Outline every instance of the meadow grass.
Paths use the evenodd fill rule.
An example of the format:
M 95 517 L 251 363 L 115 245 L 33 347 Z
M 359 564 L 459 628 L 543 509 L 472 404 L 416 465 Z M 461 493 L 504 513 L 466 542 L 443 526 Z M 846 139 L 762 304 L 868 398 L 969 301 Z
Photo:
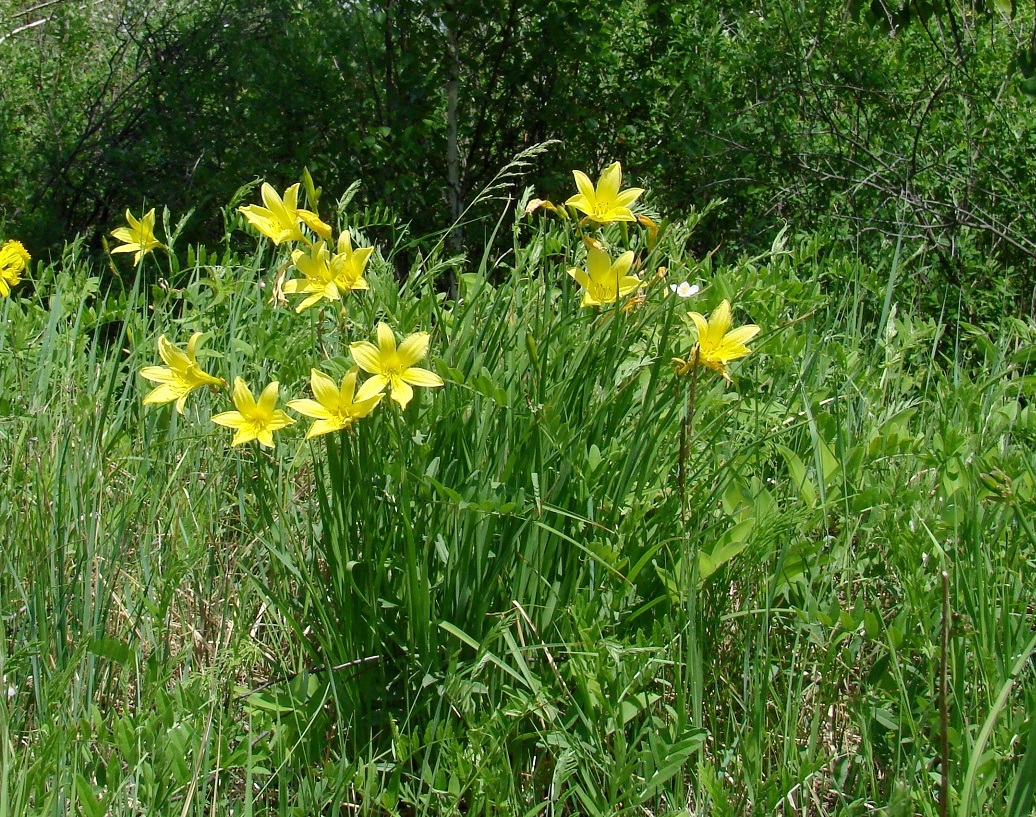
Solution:
M 4 544 L 0 554 L 0 815 L 417 814 L 1030 814 L 1034 765 L 1033 448 L 1036 421 L 1028 404 L 1036 329 L 1010 317 L 996 327 L 945 325 L 896 301 L 888 274 L 861 266 L 828 237 L 779 235 L 767 254 L 724 261 L 691 258 L 685 248 L 697 219 L 664 225 L 654 244 L 645 232 L 608 226 L 604 241 L 637 250 L 646 297 L 639 309 L 579 308 L 579 289 L 566 273 L 586 252 L 572 226 L 537 216 L 494 225 L 511 243 L 475 262 L 438 251 L 420 259 L 401 286 L 393 275 L 393 246 L 378 247 L 368 277 L 372 289 L 302 314 L 266 303 L 288 250 L 262 242 L 253 254 L 229 249 L 146 256 L 133 284 L 104 291 L 78 244 L 0 305 L 0 522 Z M 194 330 L 208 333 L 202 364 L 228 381 L 281 382 L 282 398 L 307 396 L 311 366 L 340 378 L 350 366 L 349 342 L 372 339 L 379 319 L 403 335 L 431 332 L 430 363 L 446 386 L 420 390 L 405 411 L 387 402 L 354 429 L 305 442 L 305 422 L 278 433 L 276 447 L 238 446 L 207 418 L 229 407 L 227 394 L 193 393 L 184 414 L 142 404 L 159 334 L 182 345 Z M 739 321 L 762 326 L 751 355 L 732 365 L 733 385 L 704 369 L 694 379 L 694 417 L 686 417 L 689 382 L 673 372 L 694 341 L 686 310 L 708 313 L 728 297 Z M 350 211 L 345 196 L 334 218 L 362 241 L 379 215 Z M 673 296 L 668 284 L 688 279 L 705 287 L 692 301 Z

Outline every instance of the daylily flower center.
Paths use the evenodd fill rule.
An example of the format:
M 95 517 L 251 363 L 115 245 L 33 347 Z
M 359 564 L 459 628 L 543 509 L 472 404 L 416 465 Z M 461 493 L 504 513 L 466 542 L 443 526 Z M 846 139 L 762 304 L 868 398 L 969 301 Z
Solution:
M 382 372 L 384 376 L 394 380 L 401 378 L 406 368 L 400 360 L 397 352 L 394 351 L 389 353 L 383 353 L 381 358 Z
M 601 302 L 612 301 L 616 299 L 618 290 L 618 286 L 612 286 L 598 282 L 592 282 L 590 291 L 593 298 Z
M 246 427 L 252 436 L 257 437 L 269 426 L 269 418 L 263 417 L 248 417 Z

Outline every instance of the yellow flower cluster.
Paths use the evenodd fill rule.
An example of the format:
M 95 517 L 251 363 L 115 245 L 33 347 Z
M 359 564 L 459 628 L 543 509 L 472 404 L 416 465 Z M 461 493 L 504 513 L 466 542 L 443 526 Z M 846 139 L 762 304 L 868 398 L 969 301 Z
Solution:
M 645 192 L 640 187 L 621 190 L 622 178 L 621 163 L 615 162 L 603 170 L 596 187 L 585 173 L 574 169 L 573 175 L 579 192 L 566 200 L 564 206 L 584 215 L 581 224 L 594 224 L 601 226 L 612 223 L 637 222 L 653 225 L 645 216 L 636 216 L 629 207 Z M 588 252 L 586 269 L 572 267 L 567 272 L 585 291 L 580 307 L 602 306 L 612 304 L 638 291 L 642 286 L 641 280 L 630 273 L 635 261 L 635 253 L 626 251 L 613 261 L 599 241 L 584 237 Z M 525 210 L 527 215 L 541 208 L 568 219 L 566 211 L 547 200 L 537 198 L 530 201 Z
M 311 369 L 310 384 L 314 399 L 289 400 L 286 407 L 313 420 L 306 439 L 347 428 L 367 415 L 381 402 L 388 387 L 388 396 L 404 410 L 414 396 L 413 386 L 432 388 L 445 385 L 437 374 L 415 365 L 427 355 L 431 336 L 425 332 L 414 332 L 397 345 L 393 330 L 383 321 L 377 325 L 377 345 L 364 340 L 349 344 L 356 367 L 347 372 L 340 384 L 318 369 Z M 305 278 L 285 282 L 283 291 L 290 294 L 304 293 L 308 296 L 297 309 L 299 313 L 323 298 L 338 300 L 345 291 L 369 289 L 362 276 L 374 247 L 353 250 L 347 230 L 340 233 L 335 254 L 329 256 L 325 242 L 331 235 L 331 228 L 312 211 L 298 209 L 298 184 L 288 188 L 283 198 L 266 183 L 261 190 L 265 208 L 254 205 L 240 208 L 250 224 L 278 245 L 286 241 L 302 242 L 308 249 L 294 249 L 291 260 Z M 182 414 L 188 394 L 204 385 L 217 390 L 227 382 L 204 371 L 195 356 L 202 333 L 194 333 L 184 352 L 161 335 L 157 348 L 165 366 L 148 366 L 141 370 L 142 377 L 160 384 L 144 398 L 144 405 L 160 405 L 175 401 L 177 411 Z M 273 447 L 273 433 L 297 422 L 277 406 L 279 382 L 268 383 L 257 400 L 244 380 L 237 376 L 230 396 L 235 409 L 211 416 L 213 423 L 236 430 L 231 445 L 240 445 L 255 440 L 264 446 Z M 373 375 L 357 388 L 358 371 Z M 301 224 L 320 237 L 315 241 L 305 236 Z M 135 225 L 153 224 L 153 212 L 145 217 Z M 135 242 L 143 247 L 145 236 L 142 228 Z
M 21 282 L 21 273 L 26 269 L 31 256 L 19 241 L 9 240 L 0 249 L 0 297 L 9 297 L 12 287 Z
M 650 218 L 633 213 L 631 207 L 644 192 L 641 188 L 622 189 L 622 169 L 618 161 L 604 169 L 595 187 L 586 174 L 578 170 L 573 171 L 578 193 L 568 198 L 561 209 L 548 200 L 536 198 L 530 201 L 525 210 L 527 216 L 542 208 L 566 220 L 570 218 L 564 207 L 583 214 L 580 226 L 590 223 L 601 226 L 613 223 L 637 223 L 647 229 L 649 249 L 657 239 L 658 228 Z M 587 249 L 586 268 L 572 267 L 567 272 L 584 291 L 580 307 L 605 306 L 627 299 L 623 312 L 639 308 L 646 300 L 645 287 L 652 282 L 644 282 L 631 272 L 638 264 L 634 251 L 627 250 L 613 260 L 598 239 L 582 236 Z M 674 358 L 678 375 L 685 376 L 698 367 L 712 369 L 731 382 L 727 364 L 752 352 L 745 344 L 759 333 L 759 327 L 751 324 L 731 330 L 731 304 L 724 299 L 708 319 L 694 311 L 686 313 L 696 330 L 697 338 L 687 358 Z M 670 285 L 669 290 L 680 298 L 694 297 L 701 291 L 701 287 L 685 282 Z M 666 273 L 665 267 L 659 267 L 654 280 L 664 280 Z
M 314 420 L 306 439 L 346 428 L 359 419 L 366 417 L 383 398 L 385 388 L 389 387 L 389 397 L 405 409 L 414 395 L 412 386 L 432 388 L 445 385 L 439 375 L 415 365 L 428 353 L 429 335 L 424 332 L 410 334 L 397 348 L 394 334 L 387 324 L 380 322 L 377 327 L 378 345 L 363 341 L 351 343 L 350 350 L 357 367 L 349 371 L 339 385 L 318 369 L 311 369 L 311 389 L 315 399 L 290 400 L 288 408 Z M 177 411 L 183 415 L 187 396 L 198 387 L 208 386 L 214 390 L 226 386 L 226 381 L 203 370 L 196 360 L 196 347 L 202 333 L 196 333 L 190 337 L 186 353 L 161 336 L 158 342 L 159 355 L 167 366 L 148 366 L 141 370 L 142 377 L 161 384 L 144 397 L 144 405 L 160 405 L 175 401 Z M 272 433 L 296 422 L 276 406 L 280 383 L 274 381 L 267 385 L 257 401 L 242 378 L 236 377 L 232 393 L 233 410 L 214 415 L 211 422 L 237 430 L 232 446 L 255 440 L 266 446 L 273 446 Z M 358 369 L 373 375 L 356 391 Z
M 291 185 L 281 197 L 271 185 L 263 182 L 261 195 L 265 206 L 249 205 L 239 208 L 249 224 L 277 245 L 286 242 L 296 242 L 304 244 L 306 249 L 296 248 L 291 253 L 292 264 L 303 277 L 286 281 L 278 290 L 285 294 L 303 294 L 307 296 L 295 309 L 300 313 L 322 300 L 337 301 L 350 290 L 366 290 L 369 286 L 362 276 L 374 249 L 370 247 L 353 249 L 348 231 L 343 231 L 339 236 L 335 253 L 329 253 L 327 243 L 331 239 L 332 228 L 320 219 L 316 212 L 298 207 L 299 184 Z M 303 224 L 319 237 L 315 242 L 302 230 Z

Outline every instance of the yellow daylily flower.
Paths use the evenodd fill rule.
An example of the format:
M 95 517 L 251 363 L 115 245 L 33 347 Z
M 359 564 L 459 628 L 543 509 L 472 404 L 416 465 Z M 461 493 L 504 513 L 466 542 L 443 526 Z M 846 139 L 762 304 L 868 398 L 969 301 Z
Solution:
M 155 211 L 153 207 L 148 213 L 144 214 L 140 220 L 136 219 L 128 209 L 126 213 L 126 220 L 129 226 L 115 229 L 111 234 L 114 238 L 125 243 L 111 250 L 112 254 L 134 252 L 133 264 L 138 264 L 143 256 L 156 249 L 165 246 L 154 236 L 155 216 Z
M 300 249 L 292 251 L 292 261 L 294 265 L 304 277 L 292 279 L 283 283 L 281 290 L 284 294 L 306 293 L 309 297 L 296 307 L 296 311 L 300 313 L 322 299 L 340 300 L 340 292 L 332 279 L 329 255 L 324 241 L 318 241 L 308 253 Z
M 594 247 L 588 247 L 587 270 L 572 268 L 567 271 L 585 290 L 580 307 L 586 307 L 614 303 L 637 289 L 643 283 L 636 277 L 628 274 L 632 266 L 634 255 L 633 251 L 626 251 L 613 262 L 609 254 Z
M 337 253 L 332 256 L 330 263 L 330 270 L 333 282 L 340 292 L 346 292 L 352 290 L 369 290 L 369 285 L 363 277 L 365 269 L 374 250 L 374 246 L 368 247 L 353 249 L 349 233 L 346 229 L 340 235 L 337 245 Z
M 297 248 L 292 254 L 292 262 L 303 275 L 305 279 L 293 279 L 282 284 L 281 291 L 286 294 L 306 293 L 310 296 L 295 309 L 301 312 L 325 298 L 333 301 L 340 300 L 342 293 L 352 290 L 365 290 L 370 288 L 363 278 L 364 269 L 374 248 L 370 247 L 353 250 L 348 233 L 343 232 L 338 241 L 338 252 L 329 257 L 325 243 L 321 240 L 307 252 Z
M 235 429 L 237 432 L 231 444 L 235 446 L 254 440 L 267 447 L 273 447 L 273 433 L 296 422 L 276 406 L 279 385 L 276 380 L 266 386 L 257 402 L 241 377 L 235 379 L 232 397 L 236 411 L 229 411 L 214 416 L 210 419 L 216 424 Z
M 187 346 L 186 353 L 168 341 L 164 335 L 160 336 L 158 343 L 158 352 L 168 367 L 149 366 L 142 369 L 140 373 L 144 378 L 161 384 L 153 390 L 143 399 L 143 405 L 162 405 L 175 400 L 177 413 L 184 414 L 185 401 L 190 392 L 199 387 L 208 386 L 214 389 L 225 386 L 226 382 L 205 372 L 198 363 L 196 357 L 196 348 L 202 333 L 198 332 L 191 335 Z
M 298 194 L 300 185 L 296 183 L 285 191 L 283 199 L 279 196 L 272 186 L 264 182 L 261 188 L 261 194 L 265 207 L 254 205 L 241 206 L 239 210 L 251 225 L 278 245 L 285 241 L 306 241 L 299 224 L 304 223 L 322 238 L 330 239 L 331 227 L 325 223 L 313 212 L 298 208 Z
M 358 372 L 355 368 L 346 374 L 340 386 L 336 386 L 332 379 L 318 370 L 311 369 L 311 389 L 316 400 L 303 399 L 290 401 L 287 406 L 297 412 L 315 420 L 306 435 L 306 439 L 346 428 L 355 421 L 368 415 L 385 395 L 380 393 L 361 401 L 354 400 L 354 396 Z
M 689 312 L 688 316 L 696 326 L 698 340 L 687 359 L 674 359 L 678 374 L 686 375 L 696 366 L 704 366 L 717 372 L 729 382 L 732 382 L 725 365 L 731 361 L 748 355 L 751 351 L 745 344 L 759 333 L 760 327 L 750 324 L 730 330 L 731 318 L 731 304 L 725 299 L 714 310 L 708 319 L 698 312 Z
M 20 282 L 20 275 L 25 270 L 30 259 L 30 255 L 19 241 L 9 240 L 0 249 L 0 297 L 8 297 L 12 287 Z
M 573 173 L 579 193 L 569 198 L 564 204 L 582 212 L 591 220 L 600 224 L 616 222 L 634 222 L 636 218 L 629 207 L 644 191 L 640 188 L 630 188 L 621 192 L 621 163 L 616 161 L 602 172 L 596 188 L 585 174 L 575 169 Z
M 379 322 L 377 329 L 378 347 L 367 341 L 360 341 L 350 344 L 350 353 L 360 368 L 374 376 L 363 384 L 356 396 L 356 401 L 361 402 L 382 391 L 387 384 L 390 388 L 390 397 L 404 409 L 414 395 L 411 386 L 428 387 L 439 387 L 445 383 L 438 375 L 413 365 L 426 356 L 429 345 L 429 334 L 425 332 L 414 333 L 404 339 L 397 349 L 394 335 L 390 327 L 384 322 Z

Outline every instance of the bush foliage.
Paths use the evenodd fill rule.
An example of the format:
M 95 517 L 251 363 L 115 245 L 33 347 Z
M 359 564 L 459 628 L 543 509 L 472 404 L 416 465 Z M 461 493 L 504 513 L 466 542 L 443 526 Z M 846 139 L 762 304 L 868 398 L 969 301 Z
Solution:
M 179 214 L 195 212 L 185 227 L 188 240 L 211 240 L 224 232 L 216 215 L 245 179 L 261 177 L 286 183 L 305 165 L 334 190 L 362 180 L 364 193 L 424 237 L 456 219 L 512 154 L 547 139 L 563 139 L 564 150 L 540 161 L 529 180 L 545 191 L 563 187 L 571 164 L 596 169 L 617 158 L 651 186 L 661 207 L 681 213 L 720 197 L 729 201 L 697 239 L 697 251 L 753 247 L 786 222 L 804 230 L 829 225 L 874 261 L 899 244 L 904 259 L 919 257 L 927 277 L 913 281 L 935 315 L 951 304 L 971 320 L 990 318 L 1007 298 L 1021 308 L 1031 290 L 1034 220 L 1029 141 L 1034 103 L 1027 95 L 1031 9 L 997 4 L 865 4 L 826 0 L 759 4 L 615 3 L 592 9 L 574 0 L 473 2 L 247 3 L 236 0 L 185 0 L 120 4 L 112 2 L 3 8 L 4 81 L 0 90 L 0 216 L 38 251 L 59 252 L 67 228 L 95 236 L 122 210 L 163 203 Z M 455 229 L 450 246 L 481 241 L 474 223 Z

